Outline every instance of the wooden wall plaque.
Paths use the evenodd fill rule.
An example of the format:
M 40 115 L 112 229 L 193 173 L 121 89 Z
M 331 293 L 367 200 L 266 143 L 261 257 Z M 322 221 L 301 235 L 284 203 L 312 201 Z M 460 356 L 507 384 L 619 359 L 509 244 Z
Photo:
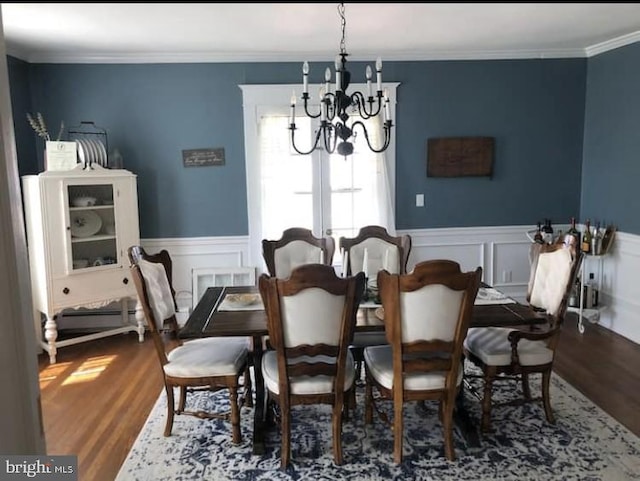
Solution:
M 427 177 L 492 176 L 495 138 L 491 137 L 449 137 L 445 138 L 428 138 L 427 155 Z

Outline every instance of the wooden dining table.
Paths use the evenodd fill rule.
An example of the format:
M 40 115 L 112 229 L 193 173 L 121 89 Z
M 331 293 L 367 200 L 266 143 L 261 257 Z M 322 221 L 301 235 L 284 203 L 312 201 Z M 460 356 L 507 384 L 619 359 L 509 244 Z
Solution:
M 253 339 L 252 353 L 254 370 L 255 394 L 253 429 L 253 454 L 263 454 L 265 450 L 264 438 L 266 427 L 266 401 L 264 381 L 260 367 L 263 353 L 263 339 L 268 333 L 266 312 L 262 309 L 251 308 L 227 311 L 218 309 L 227 294 L 258 294 L 258 288 L 254 286 L 236 287 L 208 287 L 179 333 L 179 337 L 184 340 L 208 337 L 248 337 Z M 545 316 L 526 305 L 510 300 L 510 303 L 498 304 L 474 305 L 471 327 L 499 326 L 503 327 L 530 326 L 546 322 Z M 364 303 L 360 305 L 355 332 L 372 332 L 384 330 L 384 322 L 376 313 L 376 309 L 381 306 L 371 303 Z M 479 439 L 475 427 L 464 410 L 457 410 L 459 415 L 456 421 L 469 445 L 479 445 Z

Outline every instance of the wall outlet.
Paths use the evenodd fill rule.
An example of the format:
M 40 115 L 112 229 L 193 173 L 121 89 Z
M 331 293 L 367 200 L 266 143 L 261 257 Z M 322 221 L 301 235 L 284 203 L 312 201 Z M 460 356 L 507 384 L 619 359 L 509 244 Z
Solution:
M 423 207 L 424 205 L 424 194 L 416 194 L 416 206 L 419 207 Z
M 512 271 L 508 270 L 503 270 L 502 273 L 502 282 L 505 283 L 510 283 L 512 280 Z

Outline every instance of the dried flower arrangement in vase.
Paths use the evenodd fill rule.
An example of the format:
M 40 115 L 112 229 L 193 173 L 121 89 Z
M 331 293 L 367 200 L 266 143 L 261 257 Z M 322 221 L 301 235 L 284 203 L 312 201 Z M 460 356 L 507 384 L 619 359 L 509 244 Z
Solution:
M 52 139 L 43 116 L 39 111 L 36 114 L 26 113 L 27 119 L 30 125 L 39 137 L 45 141 L 44 164 L 44 170 L 67 170 L 76 166 L 77 162 L 77 152 L 75 142 L 62 142 L 61 140 L 64 129 L 64 121 L 61 121 L 60 128 L 54 141 Z

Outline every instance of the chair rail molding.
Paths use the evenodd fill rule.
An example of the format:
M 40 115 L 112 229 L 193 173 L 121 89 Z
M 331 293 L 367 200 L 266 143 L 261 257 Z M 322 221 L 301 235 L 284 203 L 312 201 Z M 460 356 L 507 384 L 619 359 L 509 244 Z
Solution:
M 472 270 L 479 266 L 483 268 L 484 280 L 519 301 L 525 300 L 529 275 L 529 249 L 531 244 L 525 233 L 533 227 L 525 225 L 398 230 L 396 235 L 409 234 L 412 238 L 412 248 L 407 267 L 410 271 L 417 262 L 428 259 L 445 258 L 458 261 L 464 270 Z M 640 344 L 640 284 L 634 281 L 640 269 L 640 236 L 617 231 L 611 252 L 602 259 L 603 277 L 600 293 L 603 306 L 599 321 L 601 325 L 635 342 Z M 141 239 L 142 246 L 150 253 L 164 249 L 168 250 L 174 262 L 174 286 L 177 292 L 189 297 L 183 299 L 185 305 L 191 305 L 192 270 L 198 268 L 245 267 L 249 265 L 249 236 L 229 236 L 223 237 L 174 238 L 160 239 Z M 569 328 L 577 328 L 571 318 L 565 325 Z M 558 225 L 565 233 L 569 225 Z M 340 262 L 340 256 L 334 256 L 334 262 Z

